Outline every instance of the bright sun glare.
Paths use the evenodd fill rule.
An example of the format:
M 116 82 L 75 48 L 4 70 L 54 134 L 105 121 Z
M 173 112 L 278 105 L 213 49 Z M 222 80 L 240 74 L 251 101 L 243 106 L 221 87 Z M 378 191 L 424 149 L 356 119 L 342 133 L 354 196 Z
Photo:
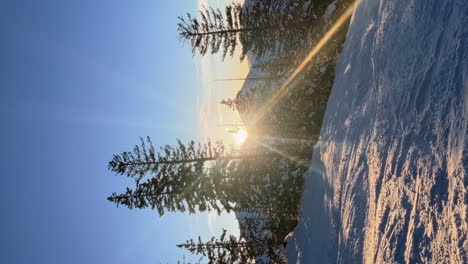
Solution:
M 242 128 L 238 131 L 238 132 L 234 134 L 234 138 L 235 142 L 237 145 L 241 145 L 247 139 L 248 135 L 246 131 Z

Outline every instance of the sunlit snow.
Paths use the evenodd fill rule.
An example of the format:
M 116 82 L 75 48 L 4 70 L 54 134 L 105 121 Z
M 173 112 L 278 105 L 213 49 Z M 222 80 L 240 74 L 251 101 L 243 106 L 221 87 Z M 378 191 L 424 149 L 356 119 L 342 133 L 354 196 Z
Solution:
M 300 221 L 288 243 L 289 263 L 468 263 L 468 175 L 467 131 L 468 114 L 468 1 L 446 0 L 402 1 L 364 0 L 355 11 L 336 73 L 335 82 L 328 104 L 319 142 L 315 148 L 310 168 L 305 177 L 305 188 Z

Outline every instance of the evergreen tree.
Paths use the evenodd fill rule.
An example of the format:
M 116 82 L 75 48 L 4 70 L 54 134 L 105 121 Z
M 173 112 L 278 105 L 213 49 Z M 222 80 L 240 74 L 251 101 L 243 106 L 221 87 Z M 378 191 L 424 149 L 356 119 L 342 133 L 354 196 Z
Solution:
M 156 152 L 149 137 L 145 142 L 142 138 L 140 145 L 136 145 L 132 152 L 124 152 L 114 156 L 108 165 L 109 169 L 117 174 L 125 175 L 135 179 L 135 189 L 127 188 L 126 192 L 121 194 L 114 193 L 107 199 L 119 205 L 123 205 L 129 208 L 148 208 L 157 209 L 159 214 L 163 215 L 165 211 L 187 211 L 192 214 L 196 211 L 214 210 L 220 213 L 223 208 L 227 211 L 231 211 L 231 202 L 235 202 L 234 193 L 228 190 L 233 187 L 233 176 L 230 165 L 233 160 L 242 160 L 272 158 L 276 154 L 268 153 L 262 153 L 238 155 L 229 155 L 225 153 L 224 145 L 220 142 L 212 144 L 210 140 L 205 145 L 196 145 L 194 141 L 184 144 L 178 139 L 176 146 L 167 145 L 161 148 L 161 152 Z M 153 177 L 145 177 L 150 175 Z
M 184 17 L 179 17 L 178 30 L 180 35 L 183 39 L 190 40 L 194 55 L 198 50 L 199 54 L 204 55 L 211 49 L 212 54 L 217 53 L 222 48 L 222 58 L 224 59 L 228 52 L 232 56 L 239 42 L 242 43 L 241 61 L 243 60 L 248 51 L 252 51 L 258 58 L 268 52 L 275 53 L 295 47 L 303 43 L 303 33 L 309 29 L 314 17 L 310 15 L 311 4 L 308 8 L 304 8 L 304 0 L 299 2 L 284 0 L 261 0 L 244 8 L 236 3 L 232 3 L 225 8 L 224 16 L 220 9 L 204 8 L 200 11 L 200 18 L 196 18 L 189 13 Z M 284 41 L 282 45 L 278 45 L 278 40 Z
M 254 199 L 249 199 L 240 202 L 231 209 L 236 212 L 247 213 L 251 215 L 251 216 L 247 218 L 251 218 L 254 216 L 258 218 L 262 218 L 266 215 L 268 215 L 271 211 L 271 207 L 269 206 L 257 206 L 253 203 L 255 203 Z
M 225 147 L 220 140 L 214 144 L 209 139 L 206 144 L 196 144 L 193 140 L 186 144 L 177 139 L 177 146 L 166 145 L 161 148 L 161 152 L 156 152 L 149 136 L 146 141 L 140 138 L 141 142 L 140 145 L 135 145 L 132 151 L 127 151 L 113 156 L 112 160 L 108 164 L 109 171 L 110 170 L 118 175 L 124 175 L 135 178 L 139 181 L 149 173 L 157 174 L 160 171 L 162 176 L 168 170 L 176 168 L 185 164 L 201 163 L 203 166 L 206 162 L 219 161 L 226 161 L 240 159 L 252 159 L 261 158 L 262 156 L 258 154 L 230 155 L 225 152 Z M 272 154 L 265 153 L 262 157 L 268 157 Z
M 260 243 L 252 243 L 237 239 L 235 236 L 231 235 L 227 236 L 227 230 L 224 229 L 219 239 L 212 237 L 208 242 L 203 242 L 199 236 L 197 241 L 190 239 L 184 243 L 176 245 L 177 247 L 186 249 L 192 253 L 192 254 L 201 255 L 208 258 L 209 263 L 220 263 L 224 264 L 239 263 L 253 263 L 256 255 L 251 253 L 259 250 L 257 249 L 262 246 Z
M 254 100 L 250 100 L 243 98 L 238 98 L 240 97 L 233 99 L 223 99 L 220 103 L 227 106 L 230 110 L 236 110 L 240 112 L 244 112 L 248 110 L 255 102 Z
M 192 254 L 201 255 L 208 258 L 208 263 L 232 264 L 257 263 L 286 263 L 284 257 L 282 257 L 278 247 L 273 244 L 271 240 L 265 239 L 261 239 L 249 241 L 242 239 L 237 239 L 234 235 L 227 236 L 227 231 L 224 229 L 219 239 L 212 237 L 208 242 L 203 242 L 199 236 L 197 241 L 190 239 L 182 244 L 178 244 L 177 247 L 189 250 Z
M 225 184 L 226 184 L 226 176 L 223 170 L 224 166 L 219 164 L 215 167 L 205 168 L 201 161 L 191 164 L 182 164 L 176 167 L 172 166 L 159 173 L 154 177 L 148 179 L 143 183 L 137 183 L 134 190 L 127 188 L 126 192 L 122 194 L 113 193 L 108 200 L 119 205 L 123 205 L 129 208 L 144 208 L 149 207 L 158 211 L 159 215 L 163 215 L 165 211 L 176 211 L 194 213 L 198 209 L 199 211 L 214 210 L 220 213 L 223 208 L 228 211 L 230 210 Z
M 237 197 L 236 206 L 232 209 L 237 212 L 241 212 L 246 216 L 252 218 L 265 218 L 266 227 L 279 237 L 284 237 L 297 222 L 298 211 L 303 188 L 303 180 L 302 176 L 306 168 L 285 157 L 279 157 L 267 162 L 262 160 L 258 160 L 254 162 L 244 161 L 239 161 L 235 162 L 237 174 L 243 177 L 236 177 L 235 188 L 230 191 Z
M 178 29 L 180 36 L 184 39 L 190 40 L 194 55 L 197 50 L 201 55 L 205 55 L 210 48 L 212 53 L 217 53 L 220 49 L 222 44 L 223 54 L 223 59 L 229 51 L 231 57 L 234 52 L 237 44 L 237 34 L 242 31 L 248 30 L 241 25 L 241 21 L 243 13 L 242 8 L 240 4 L 233 3 L 225 7 L 224 16 L 219 9 L 208 9 L 204 7 L 199 13 L 201 18 L 195 18 L 188 13 L 186 17 L 179 16 Z
M 243 94 L 240 90 L 237 94 L 235 99 L 223 99 L 220 103 L 227 106 L 231 110 L 236 110 L 240 112 L 254 111 L 262 104 L 265 99 L 258 96 L 257 89 L 253 89 L 255 92 L 248 91 Z M 269 82 L 261 82 L 256 84 L 258 86 L 267 87 L 271 86 Z
M 159 171 L 164 171 L 169 168 L 183 164 L 214 159 L 219 156 L 224 150 L 224 146 L 220 144 L 213 145 L 211 141 L 209 141 L 204 145 L 198 144 L 197 146 L 193 140 L 186 145 L 179 140 L 177 140 L 177 144 L 175 147 L 168 145 L 161 148 L 161 152 L 156 151 L 149 137 L 147 137 L 146 141 L 140 138 L 140 145 L 135 145 L 132 151 L 122 152 L 121 154 L 113 155 L 112 159 L 108 164 L 109 169 L 119 175 L 125 175 L 129 177 L 134 177 L 138 180 L 142 178 L 148 173 L 156 173 Z

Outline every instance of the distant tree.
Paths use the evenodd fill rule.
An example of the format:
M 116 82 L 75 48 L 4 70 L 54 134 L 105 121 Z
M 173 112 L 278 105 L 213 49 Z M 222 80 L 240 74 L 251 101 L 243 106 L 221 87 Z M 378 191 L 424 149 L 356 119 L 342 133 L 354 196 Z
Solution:
M 254 95 L 257 95 L 250 92 L 243 93 L 239 91 L 234 99 L 223 99 L 220 103 L 227 106 L 230 110 L 242 112 L 251 111 L 255 111 L 263 102 L 264 98 L 259 98 Z M 267 87 L 270 85 L 267 83 L 262 81 L 262 85 L 258 84 L 256 85 L 259 86 L 263 86 Z
M 220 142 L 213 145 L 210 140 L 205 145 L 197 144 L 193 141 L 183 144 L 179 139 L 176 146 L 165 145 L 160 152 L 156 152 L 149 137 L 145 142 L 142 138 L 140 145 L 136 145 L 132 152 L 124 152 L 114 156 L 108 165 L 109 169 L 117 174 L 125 175 L 135 179 L 135 189 L 127 188 L 126 192 L 121 194 L 114 193 L 107 199 L 111 202 L 131 208 L 148 208 L 157 209 L 159 215 L 163 215 L 165 211 L 188 211 L 193 214 L 197 211 L 214 210 L 220 213 L 223 209 L 231 211 L 230 201 L 235 202 L 235 197 L 227 189 L 232 188 L 234 175 L 229 173 L 229 165 L 232 160 L 265 159 L 271 158 L 278 154 L 270 153 L 263 153 L 236 155 L 229 155 L 225 153 L 224 145 Z M 143 179 L 150 175 L 153 176 L 148 178 L 142 183 Z
M 220 103 L 227 106 L 230 110 L 236 110 L 240 112 L 244 112 L 250 108 L 255 102 L 254 100 L 250 100 L 243 98 L 236 98 L 234 99 L 223 99 Z

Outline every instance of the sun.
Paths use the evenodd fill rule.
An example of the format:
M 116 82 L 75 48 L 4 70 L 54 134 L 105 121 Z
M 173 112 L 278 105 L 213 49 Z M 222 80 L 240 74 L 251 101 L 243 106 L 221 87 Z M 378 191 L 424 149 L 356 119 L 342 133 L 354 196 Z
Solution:
M 236 144 L 239 145 L 243 144 L 248 137 L 248 135 L 246 131 L 242 128 L 238 131 L 238 132 L 234 134 L 234 139 Z

